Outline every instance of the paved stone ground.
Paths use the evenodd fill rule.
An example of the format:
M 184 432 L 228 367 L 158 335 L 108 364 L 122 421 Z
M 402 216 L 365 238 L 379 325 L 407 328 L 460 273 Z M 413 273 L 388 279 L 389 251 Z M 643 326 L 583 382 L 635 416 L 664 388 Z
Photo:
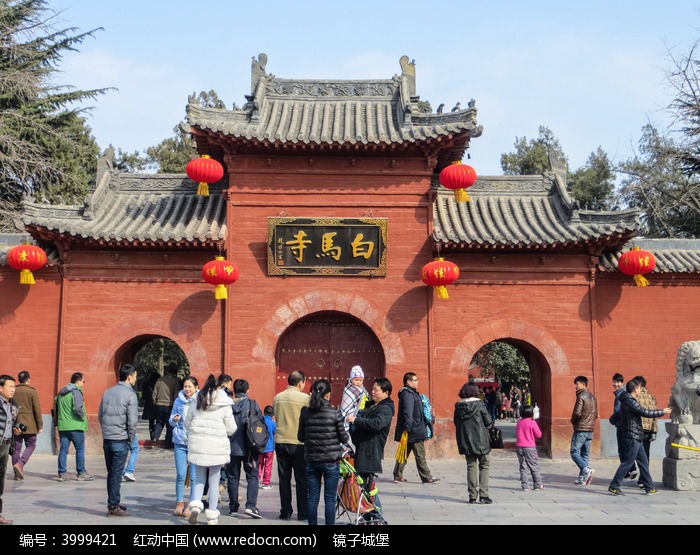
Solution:
M 406 484 L 393 484 L 391 480 L 392 459 L 384 459 L 384 473 L 378 481 L 385 516 L 389 524 L 447 525 L 460 524 L 562 525 L 583 524 L 697 524 L 700 513 L 700 492 L 681 492 L 665 489 L 661 484 L 661 460 L 652 460 L 652 474 L 659 490 L 658 495 L 646 496 L 633 483 L 623 484 L 624 497 L 613 497 L 606 490 L 617 465 L 614 459 L 594 460 L 592 466 L 597 470 L 591 486 L 580 487 L 573 484 L 577 469 L 570 459 L 544 459 L 540 461 L 546 489 L 540 491 L 522 492 L 520 488 L 516 455 L 513 449 L 493 450 L 491 469 L 490 492 L 494 505 L 469 505 L 466 501 L 466 464 L 463 459 L 429 461 L 433 474 L 442 480 L 436 484 L 421 484 L 411 458 L 405 470 Z M 174 463 L 172 450 L 157 449 L 141 450 L 136 468 L 136 482 L 122 484 L 122 501 L 129 509 L 129 517 L 106 517 L 106 473 L 102 456 L 88 457 L 87 468 L 98 477 L 92 482 L 78 482 L 74 478 L 74 454 L 69 455 L 69 475 L 72 479 L 62 483 L 56 481 L 56 456 L 35 454 L 25 468 L 25 481 L 15 481 L 10 470 L 6 478 L 3 516 L 13 519 L 17 525 L 188 525 L 184 519 L 172 516 L 174 505 Z M 245 526 L 263 526 L 270 525 L 297 526 L 306 524 L 296 520 L 278 521 L 279 501 L 276 476 L 272 476 L 274 489 L 259 492 L 258 506 L 265 519 L 253 520 L 246 516 L 229 517 L 225 500 L 221 504 L 220 525 Z

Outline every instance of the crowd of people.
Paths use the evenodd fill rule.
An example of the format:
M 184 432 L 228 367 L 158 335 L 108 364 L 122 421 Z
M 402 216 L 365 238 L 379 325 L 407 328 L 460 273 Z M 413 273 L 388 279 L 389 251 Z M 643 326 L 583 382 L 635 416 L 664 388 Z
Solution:
M 391 397 L 394 388 L 388 378 L 376 377 L 369 393 L 364 386 L 364 373 L 359 364 L 352 367 L 338 407 L 331 406 L 331 381 L 317 379 L 306 394 L 306 377 L 300 370 L 289 373 L 287 386 L 263 410 L 252 396 L 249 381 L 224 374 L 208 376 L 201 388 L 194 375 L 177 380 L 177 367 L 170 365 L 159 379 L 149 381 L 149 440 L 155 444 L 165 430 L 164 447 L 173 449 L 175 476 L 175 505 L 172 513 L 195 525 L 203 514 L 207 524 L 218 524 L 221 493 L 228 493 L 228 514 L 262 518 L 257 506 L 258 489 L 271 489 L 272 465 L 276 458 L 281 520 L 290 520 L 296 509 L 297 519 L 319 525 L 319 508 L 323 499 L 323 523 L 335 524 L 341 460 L 351 460 L 370 499 L 382 511 L 375 480 L 382 471 L 382 460 L 394 415 L 397 419 L 393 438 L 403 450 L 393 466 L 393 484 L 405 483 L 404 470 L 412 453 L 421 483 L 438 484 L 427 463 L 425 443 L 432 435 L 434 416 L 428 397 L 419 391 L 419 378 L 415 372 L 405 372 L 396 405 Z M 522 491 L 544 489 L 544 481 L 538 465 L 537 441 L 542 437 L 528 385 L 510 387 L 506 394 L 498 386 L 481 388 L 470 380 L 460 388 L 453 415 L 458 452 L 466 458 L 468 503 L 490 505 L 489 466 L 492 441 L 489 432 L 500 418 L 516 419 L 516 450 Z M 607 488 L 612 495 L 622 495 L 621 481 L 632 480 L 648 494 L 657 493 L 649 469 L 649 450 L 657 429 L 656 419 L 669 415 L 671 409 L 658 409 L 642 375 L 625 383 L 620 373 L 613 375 L 614 409 L 608 421 L 616 427 L 620 465 Z M 128 508 L 121 503 L 121 482 L 137 480 L 133 474 L 138 450 L 136 431 L 140 407 L 135 389 L 137 370 L 131 363 L 121 366 L 117 383 L 104 392 L 98 409 L 107 479 L 107 516 L 128 516 Z M 11 376 L 0 375 L 0 524 L 13 523 L 2 516 L 2 495 L 9 456 L 16 481 L 21 480 L 43 426 L 38 394 L 27 371 L 19 373 L 17 385 Z M 83 397 L 84 375 L 77 371 L 55 397 L 52 414 L 59 438 L 57 481 L 66 480 L 69 446 L 74 445 L 76 480 L 95 480 L 85 467 L 85 437 L 87 422 Z M 573 428 L 570 455 L 578 470 L 575 485 L 590 485 L 595 471 L 590 465 L 590 448 L 598 415 L 597 401 L 583 375 L 573 379 L 576 397 L 571 418 Z M 263 421 L 268 434 L 264 447 L 252 448 L 247 430 L 250 418 Z M 238 497 L 242 474 L 246 479 L 245 497 Z M 191 491 L 186 501 L 186 485 Z

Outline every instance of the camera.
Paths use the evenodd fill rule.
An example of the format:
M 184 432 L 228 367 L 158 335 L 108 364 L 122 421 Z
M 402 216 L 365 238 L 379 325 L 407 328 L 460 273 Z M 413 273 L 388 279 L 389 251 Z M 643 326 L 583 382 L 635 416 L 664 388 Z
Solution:
M 16 424 L 16 428 L 19 429 L 22 434 L 23 434 L 26 432 L 27 428 L 27 426 L 22 423 L 17 422 L 19 423 Z

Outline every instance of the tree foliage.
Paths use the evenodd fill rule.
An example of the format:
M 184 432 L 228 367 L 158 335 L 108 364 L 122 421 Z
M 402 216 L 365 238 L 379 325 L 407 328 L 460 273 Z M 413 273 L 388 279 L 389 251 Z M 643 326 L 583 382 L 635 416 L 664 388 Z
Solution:
M 501 166 L 505 175 L 534 175 L 541 174 L 550 169 L 550 158 L 558 162 L 568 168 L 568 162 L 559 142 L 549 128 L 540 125 L 538 138 L 528 141 L 526 137 L 516 138 L 514 145 L 515 152 L 501 154 Z
M 682 157 L 670 154 L 681 151 L 671 138 L 662 135 L 652 124 L 644 126 L 635 156 L 621 164 L 618 170 L 623 176 L 620 190 L 622 198 L 629 206 L 641 208 L 645 235 L 650 237 L 685 238 L 700 237 L 700 186 L 696 175 L 687 171 L 682 162 Z
M 519 385 L 530 382 L 530 371 L 529 366 L 521 351 L 509 343 L 502 341 L 493 341 L 482 347 L 474 356 L 471 364 L 478 364 L 481 369 L 481 377 L 488 378 L 494 378 L 501 382 Z
M 178 378 L 182 379 L 188 375 L 190 370 L 189 363 L 184 353 L 177 343 L 170 339 L 162 337 L 158 337 L 149 341 L 142 346 L 135 355 L 133 363 L 138 372 L 137 379 L 137 389 L 142 391 L 144 385 L 153 373 L 157 373 L 163 375 L 165 366 L 173 362 L 178 368 Z
M 88 191 L 94 178 L 98 147 L 83 116 L 87 108 L 79 107 L 82 102 L 95 99 L 109 89 L 74 90 L 69 86 L 55 86 L 52 81 L 65 52 L 77 50 L 77 46 L 100 29 L 78 34 L 71 28 L 56 30 L 53 24 L 58 13 L 47 7 L 47 0 L 0 0 L 0 231 L 18 231 L 16 222 L 21 210 L 21 200 L 27 194 L 52 203 L 70 203 L 82 200 Z
M 596 151 L 590 154 L 585 166 L 574 171 L 568 176 L 567 185 L 571 194 L 581 207 L 592 210 L 609 210 L 616 204 L 615 193 L 615 176 L 612 165 L 605 151 L 599 146 Z

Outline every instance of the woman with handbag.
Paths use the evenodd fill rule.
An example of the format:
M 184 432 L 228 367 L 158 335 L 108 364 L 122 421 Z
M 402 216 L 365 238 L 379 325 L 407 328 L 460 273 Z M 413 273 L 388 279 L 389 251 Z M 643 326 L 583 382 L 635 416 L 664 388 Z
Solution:
M 469 503 L 491 504 L 493 502 L 489 496 L 489 456 L 491 449 L 488 429 L 493 424 L 485 407 L 478 395 L 478 387 L 471 383 L 465 383 L 459 391 L 460 401 L 456 402 L 453 419 L 456 429 L 456 437 L 459 453 L 465 456 L 467 464 L 467 480 Z

